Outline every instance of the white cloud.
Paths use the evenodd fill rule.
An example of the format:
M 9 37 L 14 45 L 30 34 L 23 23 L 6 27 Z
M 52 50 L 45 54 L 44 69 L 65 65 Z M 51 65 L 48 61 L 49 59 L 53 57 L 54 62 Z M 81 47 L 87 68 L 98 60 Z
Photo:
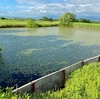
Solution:
M 91 16 L 89 15 L 93 16 L 96 15 L 94 16 L 98 15 L 96 16 L 100 15 L 100 0 L 83 0 L 85 1 L 81 0 L 17 0 L 15 1 L 19 4 L 14 8 L 16 9 L 14 13 L 16 14 L 14 15 L 18 15 L 23 16 L 23 15 L 27 17 L 41 17 L 45 15 L 48 16 L 56 16 L 58 17 L 67 12 L 70 12 L 76 14 L 76 16 Z M 10 8 L 10 4 L 9 6 L 5 7 L 8 8 L 10 12 L 12 11 L 11 6 Z

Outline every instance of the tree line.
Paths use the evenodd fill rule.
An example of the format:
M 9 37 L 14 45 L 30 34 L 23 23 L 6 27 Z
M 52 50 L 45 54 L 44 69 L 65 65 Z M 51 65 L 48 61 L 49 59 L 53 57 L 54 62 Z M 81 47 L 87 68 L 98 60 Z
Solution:
M 31 26 L 32 27 L 39 27 L 38 23 L 37 25 L 35 21 L 37 20 L 46 21 L 50 21 L 50 22 L 59 20 L 60 24 L 58 25 L 63 26 L 72 26 L 72 23 L 75 22 L 89 23 L 100 23 L 98 20 L 98 22 L 89 20 L 90 19 L 80 18 L 76 18 L 76 15 L 69 12 L 68 12 L 64 14 L 58 19 L 48 18 L 47 16 L 43 16 L 43 17 L 39 19 L 27 18 L 9 18 L 1 17 L 0 19 L 3 20 L 14 20 L 12 19 L 19 20 L 27 20 L 28 22 L 26 23 L 29 23 L 25 26 L 30 27 Z M 32 26 L 32 25 L 33 25 L 34 26 Z

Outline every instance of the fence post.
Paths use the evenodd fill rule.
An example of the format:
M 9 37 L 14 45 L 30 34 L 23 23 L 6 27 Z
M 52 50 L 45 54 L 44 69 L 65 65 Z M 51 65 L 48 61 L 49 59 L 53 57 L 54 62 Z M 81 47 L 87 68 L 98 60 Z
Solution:
M 82 68 L 84 65 L 84 61 L 82 61 L 81 65 L 82 63 Z
M 36 82 L 32 83 L 32 91 L 34 94 L 35 90 L 35 83 Z
M 63 70 L 62 71 L 62 75 L 63 83 L 63 87 L 65 87 L 66 79 L 65 69 Z
M 98 58 L 98 62 L 100 62 L 100 55 Z

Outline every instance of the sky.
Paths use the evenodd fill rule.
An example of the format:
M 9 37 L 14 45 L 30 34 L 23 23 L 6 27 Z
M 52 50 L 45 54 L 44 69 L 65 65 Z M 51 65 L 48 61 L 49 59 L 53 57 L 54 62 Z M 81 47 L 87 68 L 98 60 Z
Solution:
M 1 0 L 0 3 L 0 17 L 20 17 L 31 18 L 29 17 L 36 18 L 43 18 L 41 17 L 46 16 L 50 18 L 58 18 L 65 13 L 68 12 L 75 14 L 77 18 L 84 18 L 96 20 L 100 20 L 100 0 Z

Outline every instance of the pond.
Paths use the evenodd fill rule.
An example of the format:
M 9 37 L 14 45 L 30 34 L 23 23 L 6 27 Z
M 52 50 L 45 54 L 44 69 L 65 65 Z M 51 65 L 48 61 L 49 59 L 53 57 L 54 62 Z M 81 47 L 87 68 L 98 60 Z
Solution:
M 18 86 L 22 86 L 22 85 L 27 83 L 40 77 L 60 69 L 70 65 L 74 63 L 100 54 L 100 30 L 87 29 L 75 28 L 71 28 L 53 27 L 45 27 L 41 28 L 36 28 L 32 29 L 22 28 L 14 28 L 0 29 L 0 46 L 2 46 L 3 50 L 0 54 L 0 86 L 4 88 L 8 86 L 11 87 L 11 86 L 15 86 L 15 84 L 18 84 Z

